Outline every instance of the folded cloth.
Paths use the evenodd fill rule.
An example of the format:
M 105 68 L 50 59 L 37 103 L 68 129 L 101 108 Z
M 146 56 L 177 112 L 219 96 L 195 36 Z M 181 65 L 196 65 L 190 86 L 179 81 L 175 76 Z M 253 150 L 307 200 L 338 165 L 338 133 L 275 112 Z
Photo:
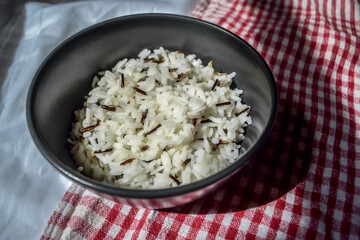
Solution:
M 45 230 L 42 239 L 204 239 L 236 239 L 249 238 L 272 239 L 297 238 L 302 239 L 359 238 L 360 234 L 360 22 L 360 3 L 350 0 L 276 1 L 201 0 L 193 12 L 193 16 L 209 21 L 224 27 L 245 39 L 264 57 L 274 74 L 279 92 L 279 108 L 277 120 L 272 133 L 260 154 L 224 187 L 209 195 L 192 203 L 169 210 L 159 210 L 139 209 L 118 204 L 99 197 L 76 185 L 72 185 L 51 217 Z

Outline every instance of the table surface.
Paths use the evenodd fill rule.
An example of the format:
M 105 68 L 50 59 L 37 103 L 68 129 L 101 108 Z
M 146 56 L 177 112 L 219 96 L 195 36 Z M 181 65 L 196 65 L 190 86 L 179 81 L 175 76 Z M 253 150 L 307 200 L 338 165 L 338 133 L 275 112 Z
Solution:
M 189 15 L 197 2 L 189 0 L 144 0 L 132 1 L 128 0 L 114 1 L 62 1 L 54 1 L 37 2 L 27 1 L 0 1 L 0 85 L 1 89 L 0 98 L 0 156 L 0 239 L 39 239 L 47 222 L 55 208 L 70 185 L 70 181 L 58 173 L 44 158 L 37 149 L 32 140 L 27 127 L 25 109 L 27 91 L 35 72 L 45 57 L 59 44 L 64 40 L 82 29 L 99 22 L 119 16 L 138 13 L 159 12 Z

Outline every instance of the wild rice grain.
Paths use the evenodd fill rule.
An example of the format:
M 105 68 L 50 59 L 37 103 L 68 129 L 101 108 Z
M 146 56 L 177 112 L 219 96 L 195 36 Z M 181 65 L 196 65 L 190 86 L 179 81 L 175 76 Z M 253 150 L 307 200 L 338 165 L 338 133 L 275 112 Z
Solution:
M 136 82 L 141 82 L 145 81 L 148 77 L 149 76 L 145 76 L 141 78 Z
M 155 160 L 153 159 L 149 159 L 151 160 L 141 160 L 146 163 L 149 163 Z
M 181 74 L 179 74 L 177 80 L 180 81 L 184 79 L 190 75 L 191 73 L 191 71 L 188 71 L 188 72 Z
M 150 147 L 148 145 L 145 145 L 140 148 L 140 149 L 143 153 L 145 151 Z
M 224 102 L 216 104 L 217 107 L 229 105 L 231 105 L 231 102 Z
M 123 89 L 125 85 L 124 80 L 125 82 L 124 78 L 124 75 L 125 74 L 121 73 L 121 86 Z
M 93 131 L 98 125 L 99 127 L 100 121 L 101 120 L 97 120 L 97 123 L 95 125 L 91 125 L 86 127 L 79 130 L 81 132 L 79 133 L 83 133 L 89 131 Z
M 94 154 L 104 153 L 113 151 L 113 148 L 111 148 L 104 150 L 94 151 Z
M 146 109 L 145 112 L 142 113 L 141 124 L 144 124 L 144 122 L 146 118 L 148 113 L 148 109 Z
M 144 95 L 146 95 L 148 94 L 144 91 L 136 87 L 134 87 L 135 91 L 136 91 Z
M 217 85 L 219 80 L 217 79 L 216 79 L 211 89 L 212 90 L 214 90 Z
M 190 163 L 191 159 L 190 158 L 186 159 L 183 163 L 183 165 L 186 165 Z
M 116 106 L 112 105 L 100 105 L 101 107 L 102 108 L 109 111 L 115 111 L 116 110 Z
M 119 165 L 123 165 L 121 166 L 126 165 L 130 163 L 135 160 L 135 158 L 131 158 L 126 160 Z
M 193 126 L 196 126 L 197 120 L 197 118 L 193 118 L 195 119 L 192 119 L 192 122 Z
M 174 180 L 177 185 L 180 185 L 181 183 L 176 177 L 171 174 L 169 174 L 169 177 Z
M 246 108 L 239 112 L 235 113 L 235 115 L 236 117 L 242 114 L 243 113 L 244 113 L 250 109 L 251 108 L 247 107 Z
M 157 126 L 150 131 L 146 133 L 145 132 L 145 137 L 146 137 L 151 134 L 155 132 L 157 129 L 161 127 L 161 124 L 158 124 Z
M 208 123 L 213 122 L 209 119 L 204 119 L 206 120 L 201 120 L 200 123 L 205 124 L 203 123 Z

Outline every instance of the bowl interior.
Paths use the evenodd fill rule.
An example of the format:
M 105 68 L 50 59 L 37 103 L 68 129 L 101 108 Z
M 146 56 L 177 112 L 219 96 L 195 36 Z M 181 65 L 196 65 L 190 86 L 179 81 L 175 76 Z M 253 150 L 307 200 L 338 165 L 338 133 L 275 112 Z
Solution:
M 66 140 L 71 129 L 71 124 L 74 120 L 74 111 L 82 106 L 84 99 L 91 87 L 92 78 L 98 71 L 112 68 L 119 59 L 134 57 L 144 48 L 153 49 L 161 46 L 170 50 L 180 50 L 186 54 L 195 53 L 206 65 L 211 59 L 215 69 L 225 72 L 236 72 L 235 82 L 237 87 L 244 90 L 242 97 L 246 103 L 252 107 L 251 114 L 254 123 L 247 129 L 247 134 L 243 144 L 243 150 L 238 162 L 219 175 L 202 183 L 206 185 L 208 181 L 213 181 L 241 166 L 260 145 L 268 134 L 275 118 L 277 99 L 274 79 L 268 67 L 257 52 L 245 42 L 233 34 L 212 24 L 191 18 L 164 14 L 149 14 L 123 17 L 98 24 L 79 33 L 67 40 L 51 53 L 41 66 L 35 76 L 29 91 L 27 106 L 27 113 L 29 128 L 36 144 L 40 150 L 51 163 L 62 172 L 74 180 L 92 187 L 99 188 L 100 183 L 95 182 L 78 173 L 74 162 L 66 145 Z

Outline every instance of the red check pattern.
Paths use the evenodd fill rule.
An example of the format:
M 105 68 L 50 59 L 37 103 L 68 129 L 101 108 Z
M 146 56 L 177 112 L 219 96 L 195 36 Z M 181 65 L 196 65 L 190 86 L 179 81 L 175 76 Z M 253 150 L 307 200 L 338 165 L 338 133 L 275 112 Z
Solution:
M 263 239 L 359 239 L 360 231 L 360 2 L 351 0 L 304 0 L 286 1 L 202 0 L 193 11 L 193 16 L 223 26 L 246 40 L 264 57 L 274 74 L 279 92 L 279 109 L 277 121 L 270 137 L 260 154 L 223 188 L 195 202 L 169 210 L 153 210 L 132 208 L 103 199 L 76 185 L 71 186 L 51 217 L 41 239 L 230 239 L 256 238 Z

